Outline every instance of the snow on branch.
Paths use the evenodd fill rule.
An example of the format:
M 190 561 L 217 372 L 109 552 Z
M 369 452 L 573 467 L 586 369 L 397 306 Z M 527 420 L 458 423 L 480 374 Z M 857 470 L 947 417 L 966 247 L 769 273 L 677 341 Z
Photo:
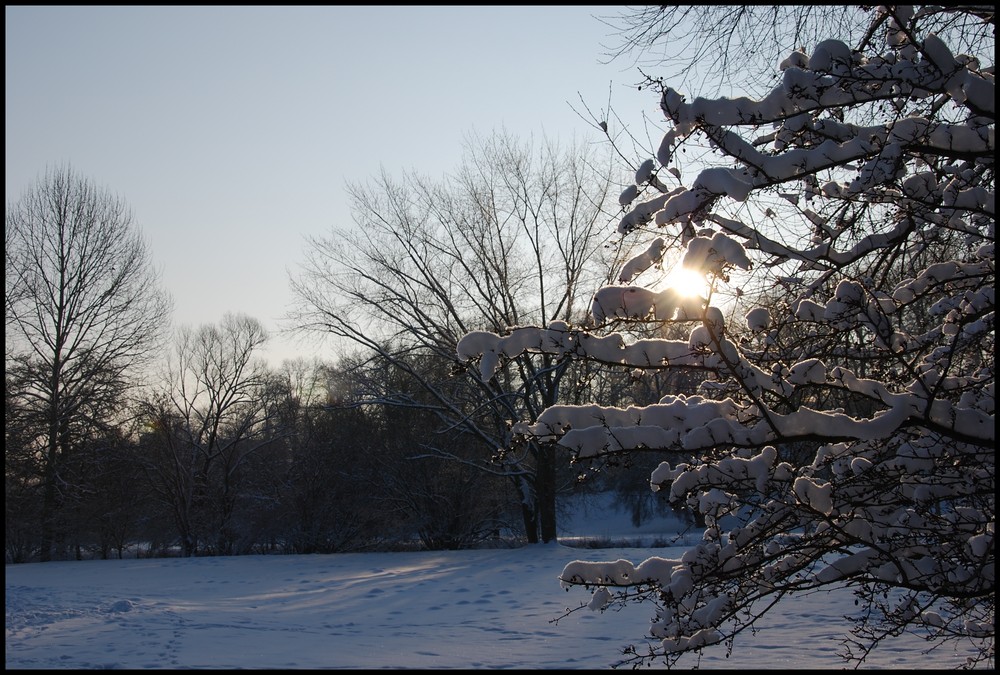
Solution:
M 653 161 L 644 160 L 620 199 L 619 236 L 650 240 L 622 269 L 617 284 L 594 288 L 590 313 L 579 328 L 556 322 L 545 328 L 517 327 L 504 334 L 472 332 L 459 343 L 459 358 L 477 364 L 486 381 L 510 358 L 538 353 L 622 368 L 631 379 L 659 378 L 656 398 L 575 403 L 559 400 L 533 419 L 514 422 L 513 436 L 567 449 L 574 462 L 590 463 L 638 452 L 663 456 L 648 485 L 666 492 L 672 504 L 703 516 L 705 535 L 678 560 L 574 562 L 564 568 L 561 583 L 595 590 L 586 606 L 601 611 L 617 599 L 649 598 L 657 605 L 650 633 L 660 641 L 655 655 L 669 658 L 734 637 L 785 594 L 845 583 L 857 591 L 860 607 L 855 636 L 871 640 L 920 626 L 936 641 L 982 640 L 981 661 L 992 663 L 995 585 L 995 98 L 993 44 L 978 12 L 960 8 L 873 8 L 871 28 L 857 51 L 835 38 L 786 56 L 778 84 L 762 98 L 687 98 L 678 91 L 653 79 L 668 126 Z M 645 270 L 660 264 L 671 241 L 680 243 L 683 264 L 713 278 L 713 294 L 701 299 L 636 284 Z M 655 178 L 662 168 L 679 177 L 679 148 L 703 142 L 723 159 L 701 169 L 687 185 L 670 190 Z M 980 54 L 956 54 L 947 43 L 957 33 L 976 33 Z M 734 293 L 721 301 L 714 290 L 729 285 Z

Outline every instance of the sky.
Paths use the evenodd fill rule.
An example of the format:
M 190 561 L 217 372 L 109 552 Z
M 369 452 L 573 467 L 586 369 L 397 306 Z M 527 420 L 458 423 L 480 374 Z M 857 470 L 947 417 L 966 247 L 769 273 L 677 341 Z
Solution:
M 138 559 L 8 564 L 5 570 L 5 669 L 186 668 L 360 669 L 365 668 L 462 668 L 605 669 L 618 662 L 626 644 L 642 645 L 653 606 L 640 604 L 602 613 L 584 609 L 553 621 L 590 598 L 584 589 L 562 590 L 557 577 L 574 560 L 641 560 L 649 556 L 677 557 L 684 548 L 655 546 L 676 536 L 683 526 L 670 517 L 653 518 L 634 529 L 626 513 L 598 499 L 574 504 L 560 531 L 563 543 L 471 551 Z M 699 663 L 702 669 L 843 669 L 840 643 L 850 626 L 842 617 L 857 612 L 851 592 L 841 589 L 785 599 L 755 634 L 741 634 L 729 659 L 724 644 L 708 648 Z M 867 658 L 862 669 L 950 669 L 962 665 L 967 654 L 945 648 L 925 654 L 928 646 L 919 636 L 905 634 L 886 643 Z M 643 548 L 582 549 L 570 547 L 575 537 L 637 545 Z M 677 665 L 690 669 L 696 662 L 691 658 Z
M 640 136 L 643 115 L 658 119 L 656 96 L 636 90 L 639 74 L 629 61 L 603 63 L 614 32 L 601 18 L 618 16 L 622 6 L 549 6 L 114 7 L 5 6 L 6 196 L 9 205 L 50 168 L 66 165 L 129 203 L 165 286 L 174 298 L 174 325 L 217 323 L 226 312 L 242 312 L 261 320 L 273 335 L 265 356 L 274 363 L 297 356 L 331 358 L 336 351 L 283 334 L 289 326 L 283 319 L 293 299 L 288 281 L 304 258 L 306 238 L 353 225 L 344 185 L 365 182 L 384 168 L 395 176 L 411 169 L 436 178 L 458 166 L 465 136 L 504 128 L 522 138 L 601 140 L 600 133 L 576 112 L 607 110 L 609 100 Z

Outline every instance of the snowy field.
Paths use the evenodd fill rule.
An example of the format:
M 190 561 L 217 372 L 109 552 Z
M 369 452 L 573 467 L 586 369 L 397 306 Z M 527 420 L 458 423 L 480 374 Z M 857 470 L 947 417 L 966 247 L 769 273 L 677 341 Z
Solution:
M 554 624 L 553 620 L 590 597 L 583 590 L 562 591 L 556 578 L 567 561 L 679 555 L 679 548 L 585 550 L 554 544 L 522 548 L 449 552 L 386 553 L 65 562 L 6 565 L 6 669 L 187 668 L 352 669 L 371 668 L 477 668 L 604 669 L 616 663 L 624 646 L 641 643 L 653 607 L 635 606 L 602 614 L 583 609 Z M 699 665 L 706 669 L 841 669 L 841 640 L 848 626 L 840 617 L 855 610 L 851 594 L 842 592 L 817 594 L 781 604 L 756 635 L 742 634 L 728 660 L 723 645 L 704 654 Z M 954 668 L 963 664 L 966 656 L 949 650 L 926 653 L 927 644 L 916 636 L 903 636 L 874 653 L 861 668 L 898 669 Z M 610 517 L 592 531 L 600 537 L 635 536 L 624 515 L 605 509 Z M 642 528 L 641 538 L 664 535 L 677 525 L 661 519 Z

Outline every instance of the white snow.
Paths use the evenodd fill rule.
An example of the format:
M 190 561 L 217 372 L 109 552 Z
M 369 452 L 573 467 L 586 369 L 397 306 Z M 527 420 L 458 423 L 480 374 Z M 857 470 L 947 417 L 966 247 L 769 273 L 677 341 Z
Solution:
M 565 567 L 581 559 L 607 560 L 634 579 L 671 577 L 678 585 L 685 577 L 677 567 L 685 546 L 594 550 L 551 544 L 519 548 L 447 552 L 355 553 L 325 555 L 213 557 L 7 564 L 5 572 L 5 669 L 304 669 L 473 668 L 604 669 L 618 662 L 622 648 L 648 633 L 651 604 L 602 613 L 585 608 L 553 624 L 569 608 L 603 602 L 580 589 L 562 590 L 559 579 Z M 739 635 L 732 660 L 726 657 L 726 645 L 709 646 L 700 662 L 701 668 L 788 669 L 844 668 L 837 651 L 848 626 L 841 616 L 854 613 L 853 595 L 842 590 L 783 599 L 782 610 L 766 617 L 757 635 Z M 562 530 L 566 542 L 585 534 L 646 545 L 678 535 L 684 527 L 674 518 L 655 518 L 634 529 L 626 512 L 594 498 L 575 504 Z M 862 667 L 873 669 L 953 668 L 967 656 L 947 649 L 924 653 L 928 645 L 914 635 L 904 635 L 870 655 Z M 702 611 L 718 612 L 726 605 L 722 597 Z M 695 666 L 694 657 L 686 657 L 678 666 Z M 712 642 L 709 634 L 694 639 Z M 626 559 L 645 561 L 634 566 Z
M 655 238 L 646 250 L 628 261 L 624 266 L 619 276 L 619 283 L 630 283 L 636 276 L 650 267 L 661 262 L 663 255 L 666 250 L 666 243 L 662 237 Z

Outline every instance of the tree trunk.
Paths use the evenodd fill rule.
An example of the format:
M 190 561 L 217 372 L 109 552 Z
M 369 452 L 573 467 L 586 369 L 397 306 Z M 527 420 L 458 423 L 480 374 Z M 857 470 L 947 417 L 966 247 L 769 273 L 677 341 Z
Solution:
M 56 510 L 56 491 L 55 486 L 54 451 L 50 451 L 49 459 L 46 465 L 44 492 L 41 519 L 41 536 L 39 556 L 40 561 L 47 562 L 52 559 L 52 550 L 54 539 L 54 529 L 53 522 Z
M 539 539 L 537 515 L 537 511 L 528 504 L 522 502 L 521 505 L 526 537 L 529 544 L 539 543 Z
M 538 518 L 537 499 L 531 480 L 525 476 L 520 476 L 515 478 L 515 482 L 517 487 L 522 513 L 526 538 L 529 544 L 539 543 Z
M 537 510 L 540 530 L 541 542 L 546 543 L 557 540 L 556 491 L 556 479 L 555 450 L 550 444 L 538 448 L 535 488 Z

